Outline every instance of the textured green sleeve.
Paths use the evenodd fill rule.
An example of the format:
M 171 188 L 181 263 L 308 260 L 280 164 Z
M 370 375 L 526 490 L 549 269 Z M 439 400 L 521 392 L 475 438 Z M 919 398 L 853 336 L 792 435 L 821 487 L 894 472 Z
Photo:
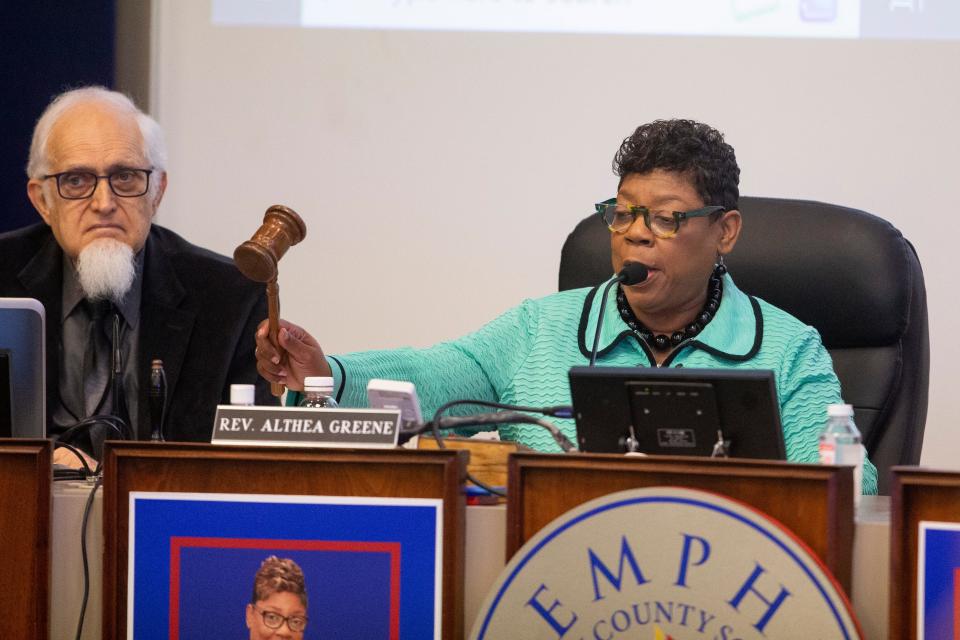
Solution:
M 815 463 L 819 461 L 819 435 L 825 423 L 827 405 L 842 402 L 839 382 L 833 369 L 831 358 L 814 329 L 808 327 L 793 339 L 790 360 L 785 363 L 779 374 L 778 387 L 780 398 L 782 423 L 788 460 L 803 463 Z M 877 495 L 877 471 L 864 452 L 862 490 L 865 495 Z
M 353 353 L 331 358 L 337 390 L 342 388 L 340 404 L 344 406 L 366 406 L 366 383 L 373 378 L 411 381 L 415 384 L 425 420 L 429 420 L 440 406 L 454 399 L 473 399 L 497 401 L 520 367 L 530 350 L 536 330 L 537 306 L 534 301 L 528 301 L 506 312 L 477 331 L 457 339 L 424 349 L 404 348 Z M 477 410 L 468 408 L 451 413 L 471 413 Z

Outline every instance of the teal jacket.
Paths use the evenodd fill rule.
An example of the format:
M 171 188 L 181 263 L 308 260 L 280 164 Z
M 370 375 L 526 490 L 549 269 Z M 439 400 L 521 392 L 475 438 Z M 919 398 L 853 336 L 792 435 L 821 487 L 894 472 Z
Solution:
M 567 370 L 588 364 L 599 308 L 601 287 L 563 291 L 535 300 L 526 300 L 473 333 L 424 349 L 406 348 L 356 353 L 329 358 L 340 403 L 345 406 L 365 406 L 367 381 L 373 377 L 410 381 L 415 383 L 425 418 L 451 399 L 478 399 L 530 406 L 567 405 L 571 402 Z M 812 464 L 818 461 L 818 435 L 825 421 L 827 404 L 841 402 L 840 386 L 830 358 L 816 330 L 770 304 L 741 292 L 726 274 L 722 302 L 715 317 L 700 334 L 674 351 L 662 366 L 773 370 L 778 393 L 787 460 Z M 606 366 L 656 366 L 651 353 L 631 332 L 618 313 L 614 286 L 609 292 L 596 364 Z M 547 431 L 535 425 L 512 425 L 500 428 L 501 437 L 547 453 L 560 450 Z M 877 472 L 871 462 L 864 461 L 863 493 L 877 493 Z M 575 443 L 575 426 L 572 420 L 555 420 L 560 429 Z

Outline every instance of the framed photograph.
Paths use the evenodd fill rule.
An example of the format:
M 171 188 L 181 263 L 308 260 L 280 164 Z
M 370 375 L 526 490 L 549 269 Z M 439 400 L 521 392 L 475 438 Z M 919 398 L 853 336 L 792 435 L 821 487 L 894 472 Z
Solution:
M 297 638 L 439 638 L 441 619 L 442 527 L 442 500 L 428 499 L 139 492 L 130 492 L 127 637 L 177 639 L 220 637 L 266 637 L 279 628 Z

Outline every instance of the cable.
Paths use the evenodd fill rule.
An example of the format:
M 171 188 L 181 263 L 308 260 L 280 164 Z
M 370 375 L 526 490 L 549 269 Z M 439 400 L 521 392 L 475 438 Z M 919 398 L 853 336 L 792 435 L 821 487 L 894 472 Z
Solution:
M 501 497 L 506 497 L 506 492 L 495 488 L 481 481 L 467 471 L 466 474 L 466 479 L 470 482 L 491 494 Z M 431 429 L 439 449 L 446 449 L 446 445 L 443 440 L 437 427 L 438 420 L 436 419 L 425 425 L 420 425 L 415 433 L 421 433 L 429 428 Z
M 422 433 L 427 430 L 431 430 L 440 448 L 444 448 L 439 433 L 440 428 L 464 427 L 477 425 L 500 424 L 514 422 L 537 424 L 547 429 L 558 445 L 565 452 L 574 451 L 576 447 L 556 426 L 549 422 L 520 412 L 539 413 L 556 417 L 567 418 L 572 417 L 573 413 L 572 407 L 562 405 L 546 407 L 529 407 L 482 400 L 454 400 L 441 405 L 436 411 L 431 422 L 414 430 L 411 435 Z M 445 418 L 445 424 L 440 424 L 442 414 L 452 406 L 467 404 L 503 409 L 508 411 L 473 415 L 460 418 Z M 510 418 L 503 418 L 508 413 Z
M 507 493 L 496 488 L 481 481 L 467 471 L 466 475 L 466 479 L 475 485 L 493 495 L 505 498 L 507 497 Z
M 81 640 L 82 632 L 89 592 L 89 568 L 87 554 L 86 540 L 87 526 L 95 495 L 102 482 L 102 477 L 98 476 L 95 481 L 86 503 L 82 519 L 81 542 L 81 546 L 83 573 L 83 594 L 81 604 L 81 608 L 76 635 L 76 640 Z
M 123 419 L 116 416 L 108 415 L 95 415 L 79 421 L 67 429 L 58 436 L 58 440 L 61 441 L 80 429 L 87 428 L 96 424 L 103 424 L 109 426 L 119 435 L 121 440 L 129 440 L 133 439 L 131 429 Z
M 107 426 L 118 434 L 121 440 L 129 440 L 133 439 L 131 429 L 123 419 L 116 416 L 108 415 L 95 415 L 79 421 L 58 435 L 55 441 L 55 446 L 69 446 L 76 454 L 76 449 L 64 441 L 71 438 L 73 434 L 83 429 L 88 429 L 96 424 L 101 424 Z M 98 461 L 96 468 L 90 472 L 88 465 L 84 464 L 85 469 L 89 475 L 99 475 L 102 465 L 102 461 Z M 72 479 L 74 478 L 65 476 L 63 479 Z
M 546 429 L 564 452 L 574 451 L 577 447 L 555 425 L 541 418 L 516 411 L 498 411 L 498 412 L 441 418 L 434 421 L 437 428 L 443 429 L 458 428 L 496 424 L 522 423 L 538 425 Z
M 543 419 L 519 412 L 523 411 L 565 418 L 573 417 L 572 407 L 562 405 L 549 407 L 527 407 L 482 400 L 457 400 L 446 403 L 438 408 L 430 422 L 407 432 L 411 435 L 420 434 L 430 429 L 440 449 L 447 448 L 440 433 L 441 428 L 459 428 L 473 426 L 484 426 L 492 424 L 517 423 L 537 424 L 547 429 L 564 452 L 574 451 L 576 447 L 555 425 Z M 499 412 L 441 419 L 443 413 L 452 406 L 467 404 L 490 407 L 504 410 Z M 506 497 L 506 493 L 486 484 L 468 472 L 465 479 L 489 493 L 501 497 Z
M 435 420 L 451 407 L 466 404 L 515 411 L 520 411 L 530 413 L 538 413 L 552 417 L 563 418 L 573 418 L 573 407 L 566 405 L 560 405 L 545 407 L 532 407 L 506 404 L 492 401 L 464 399 L 447 402 L 443 405 L 435 412 L 434 417 Z
M 53 446 L 56 448 L 64 448 L 71 452 L 80 462 L 86 476 L 90 476 L 94 474 L 90 468 L 85 458 L 79 449 L 65 442 L 55 441 Z
M 106 425 L 112 429 L 119 435 L 121 440 L 132 440 L 132 432 L 124 420 L 116 416 L 104 415 L 96 415 L 84 419 L 76 423 L 61 433 L 57 438 L 58 442 L 70 438 L 74 433 L 83 429 L 87 429 L 92 426 L 98 424 Z

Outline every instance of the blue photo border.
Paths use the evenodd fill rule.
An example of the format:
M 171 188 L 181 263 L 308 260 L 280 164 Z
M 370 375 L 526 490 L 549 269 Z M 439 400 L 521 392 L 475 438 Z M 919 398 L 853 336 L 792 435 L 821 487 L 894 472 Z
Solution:
M 442 567 L 442 499 L 341 497 L 337 496 L 297 496 L 147 492 L 130 492 L 128 582 L 128 638 L 153 638 L 190 637 L 178 628 L 172 637 L 170 626 L 171 551 L 173 539 L 198 539 L 286 541 L 286 546 L 321 541 L 334 543 L 395 544 L 399 549 L 399 617 L 398 634 L 403 637 L 439 637 L 441 617 Z M 371 584 L 386 579 L 381 573 L 371 577 Z M 365 590 L 359 589 L 355 597 L 366 598 Z M 253 575 L 243 576 L 251 586 Z

